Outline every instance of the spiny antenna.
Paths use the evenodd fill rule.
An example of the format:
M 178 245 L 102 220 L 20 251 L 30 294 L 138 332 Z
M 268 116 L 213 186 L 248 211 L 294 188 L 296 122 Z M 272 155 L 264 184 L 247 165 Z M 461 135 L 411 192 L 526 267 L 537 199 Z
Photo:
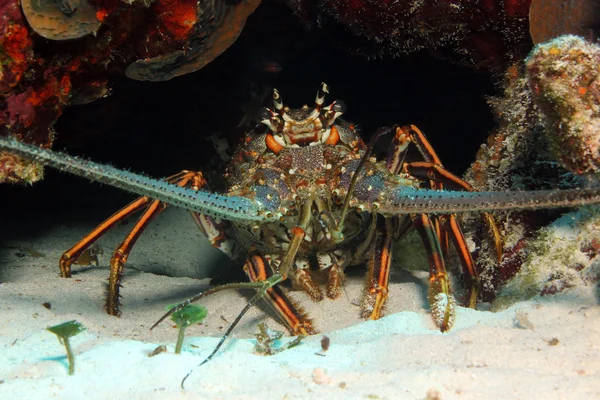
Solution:
M 203 191 L 196 191 L 141 175 L 85 160 L 20 142 L 15 139 L 0 137 L 0 149 L 66 172 L 128 191 L 136 194 L 153 198 L 178 207 L 215 217 L 235 221 L 252 221 L 271 222 L 279 219 L 275 212 L 272 216 L 261 204 L 244 197 L 219 195 Z M 511 192 L 472 192 L 419 189 L 403 186 L 387 186 L 383 181 L 378 189 L 384 192 L 381 203 L 372 204 L 372 209 L 386 216 L 411 213 L 434 214 L 504 210 L 556 208 L 600 204 L 600 188 Z M 373 143 L 381 135 L 389 132 L 391 128 L 380 128 L 373 137 L 353 176 L 345 201 L 338 227 L 342 226 L 348 209 L 351 205 L 364 206 L 359 199 L 352 199 L 358 176 L 373 149 Z
M 436 214 L 449 214 L 453 213 L 510 210 L 529 210 L 572 207 L 600 204 L 600 188 L 591 188 L 560 190 L 521 191 L 507 192 L 477 192 L 418 189 L 404 186 L 392 187 L 385 186 L 381 188 L 385 200 L 377 205 L 377 212 L 386 216 L 415 213 Z
M 125 190 L 132 193 L 153 198 L 181 208 L 224 219 L 242 221 L 265 221 L 264 209 L 249 199 L 237 196 L 225 196 L 203 191 L 196 191 L 134 173 L 117 169 L 112 167 L 68 155 L 63 153 L 55 152 L 20 142 L 15 139 L 0 137 L 0 149 L 62 171 Z
M 395 129 L 395 126 L 391 128 L 389 127 L 383 127 L 378 129 L 371 139 L 364 154 L 359 163 L 352 177 L 345 199 L 341 213 L 340 219 L 337 226 L 341 233 L 343 229 L 343 225 L 348 211 L 350 200 L 353 194 L 357 183 L 358 177 L 362 169 L 371 155 L 377 141 L 381 136 L 390 132 Z
M 257 293 L 253 296 L 231 324 L 213 351 L 203 361 L 190 371 L 181 381 L 181 388 L 183 388 L 186 380 L 192 374 L 194 370 L 210 361 L 222 346 L 246 313 L 261 299 L 265 297 L 267 290 L 283 281 L 284 277 L 277 273 L 263 281 L 253 282 L 235 283 L 222 285 L 212 288 L 193 297 L 183 302 L 172 308 L 159 319 L 150 329 L 151 330 L 172 314 L 182 309 L 188 305 L 209 295 L 228 289 L 257 289 Z

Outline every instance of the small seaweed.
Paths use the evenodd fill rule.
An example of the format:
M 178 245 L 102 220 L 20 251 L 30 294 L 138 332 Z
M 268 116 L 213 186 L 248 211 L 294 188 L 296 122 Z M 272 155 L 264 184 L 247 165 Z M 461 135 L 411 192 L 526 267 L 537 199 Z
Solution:
M 75 368 L 75 361 L 74 356 L 69 340 L 72 337 L 77 335 L 82 332 L 86 330 L 87 328 L 77 321 L 73 320 L 68 322 L 45 328 L 49 331 L 55 334 L 58 338 L 59 342 L 63 344 L 65 347 L 69 364 L 69 375 L 73 375 Z
M 296 346 L 301 343 L 301 340 L 305 338 L 305 335 L 299 335 L 294 339 L 283 344 L 280 343 L 280 340 L 283 336 L 283 332 L 272 329 L 267 326 L 266 323 L 258 323 L 259 333 L 255 334 L 256 338 L 255 349 L 255 353 L 262 355 L 273 355 Z
M 202 306 L 186 305 L 186 306 L 176 311 L 171 314 L 171 319 L 176 325 L 179 330 L 178 334 L 178 338 L 175 350 L 175 354 L 180 354 L 185 336 L 185 329 L 191 325 L 197 323 L 201 323 L 207 315 L 207 309 Z M 179 305 L 177 303 L 166 307 L 167 311 Z

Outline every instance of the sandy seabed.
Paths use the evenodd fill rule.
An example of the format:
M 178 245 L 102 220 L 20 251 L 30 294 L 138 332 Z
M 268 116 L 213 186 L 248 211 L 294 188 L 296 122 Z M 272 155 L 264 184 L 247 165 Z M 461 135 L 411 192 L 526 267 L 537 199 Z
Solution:
M 363 279 L 361 274 L 350 274 L 341 299 L 314 304 L 301 293 L 291 294 L 304 306 L 321 334 L 304 339 L 300 345 L 272 356 L 259 356 L 253 351 L 258 322 L 265 322 L 274 329 L 285 330 L 263 308 L 252 309 L 219 353 L 208 364 L 195 368 L 214 348 L 227 327 L 245 305 L 250 294 L 227 290 L 204 300 L 210 314 L 203 324 L 189 328 L 182 355 L 173 354 L 177 333 L 170 321 L 149 332 L 149 327 L 162 315 L 165 305 L 183 300 L 207 287 L 208 280 L 168 277 L 135 270 L 139 267 L 196 268 L 195 262 L 210 265 L 226 263 L 218 254 L 206 247 L 190 219 L 183 211 L 171 210 L 141 239 L 130 258 L 123 290 L 122 318 L 106 316 L 103 307 L 110 252 L 127 228 L 121 226 L 100 244 L 105 250 L 99 266 L 75 267 L 72 279 L 59 278 L 57 262 L 62 252 L 76 242 L 92 226 L 56 225 L 33 237 L 4 238 L 0 252 L 0 349 L 0 399 L 302 399 L 306 398 L 377 399 L 600 399 L 600 308 L 591 287 L 568 291 L 563 294 L 518 303 L 499 313 L 458 308 L 455 326 L 449 333 L 441 334 L 432 323 L 426 300 L 426 272 L 393 271 L 386 317 L 378 321 L 361 321 L 356 301 L 361 298 Z M 76 375 L 68 376 L 64 348 L 46 327 L 74 319 L 84 324 L 88 330 L 71 340 L 76 354 Z M 323 334 L 330 338 L 330 348 L 324 353 L 320 347 Z M 149 358 L 149 352 L 166 343 L 167 351 Z M 193 369 L 182 390 L 180 380 Z

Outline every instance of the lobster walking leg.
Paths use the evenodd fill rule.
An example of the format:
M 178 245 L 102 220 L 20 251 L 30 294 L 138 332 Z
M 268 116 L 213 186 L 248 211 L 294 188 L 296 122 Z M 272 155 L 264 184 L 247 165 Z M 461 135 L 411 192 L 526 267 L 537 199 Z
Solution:
M 296 307 L 283 291 L 279 285 L 267 289 L 264 299 L 286 325 L 292 334 L 297 335 L 307 335 L 316 333 L 311 321 Z M 272 275 L 267 258 L 261 253 L 257 251 L 251 251 L 244 266 L 244 270 L 251 281 L 254 282 L 265 281 L 268 277 Z
M 414 143 L 425 161 L 403 163 L 388 157 L 388 167 L 403 171 L 418 178 L 429 180 L 431 188 L 441 190 L 445 188 L 456 190 L 475 191 L 471 185 L 445 169 L 435 151 L 423 133 L 413 125 L 397 128 L 390 155 L 396 153 L 398 157 L 403 155 L 409 143 Z M 455 215 L 432 216 L 430 219 L 440 243 L 443 255 L 446 259 L 448 255 L 448 237 L 450 237 L 457 251 L 462 266 L 464 279 L 467 290 L 466 301 L 467 306 L 474 308 L 479 290 L 479 278 L 470 252 L 467 247 L 465 239 L 459 226 Z M 489 213 L 484 213 L 484 219 L 495 241 L 497 254 L 500 260 L 502 249 L 502 241 L 501 236 L 493 218 Z
M 123 241 L 114 252 L 110 261 L 110 271 L 108 292 L 106 308 L 108 314 L 116 316 L 120 315 L 119 306 L 119 293 L 124 266 L 131 251 L 136 242 L 150 222 L 166 208 L 167 204 L 144 196 L 137 199 L 114 214 L 99 225 L 74 246 L 63 254 L 59 262 L 62 277 L 71 277 L 71 266 L 85 250 L 109 230 L 117 224 L 137 211 L 145 208 L 145 210 Z M 206 182 L 200 172 L 183 171 L 167 178 L 168 182 L 177 184 L 182 187 L 187 187 L 197 190 L 207 186 Z
M 392 257 L 393 233 L 392 219 L 386 218 L 381 216 L 377 216 L 376 227 L 373 250 L 368 265 L 366 294 L 363 305 L 363 318 L 374 320 L 381 318 L 382 309 L 388 296 L 388 287 L 390 270 Z
M 414 162 L 405 164 L 405 171 L 418 178 L 428 178 L 453 190 L 475 191 L 471 185 L 445 169 L 441 166 L 428 162 Z M 484 211 L 482 214 L 484 221 L 494 240 L 495 245 L 498 258 L 499 261 L 502 256 L 503 243 L 502 236 L 491 214 Z
M 451 328 L 454 318 L 454 299 L 451 294 L 449 281 L 441 248 L 433 225 L 430 218 L 425 214 L 417 214 L 413 216 L 413 223 L 419 233 L 426 248 L 430 269 L 430 274 L 428 294 L 428 299 L 431 306 L 433 319 L 442 332 L 444 332 Z
M 455 215 L 451 214 L 440 217 L 443 226 L 446 231 L 449 232 L 454 244 L 455 249 L 456 249 L 463 268 L 463 279 L 466 292 L 464 300 L 464 303 L 467 307 L 475 309 L 480 288 L 480 283 L 475 265 L 463 234 Z
M 408 163 L 403 165 L 404 170 L 417 177 L 430 179 L 431 187 L 435 189 L 441 189 L 447 187 L 453 190 L 457 190 L 474 191 L 474 188 L 468 183 L 445 169 L 435 151 L 424 134 L 414 125 L 398 128 L 396 136 L 407 138 L 403 140 L 409 141 L 415 144 L 425 161 Z M 497 255 L 499 261 L 501 259 L 503 246 L 502 241 L 502 237 L 491 214 L 484 212 L 482 214 L 485 222 L 495 242 Z
M 467 291 L 465 304 L 471 308 L 475 308 L 479 289 L 479 279 L 470 250 L 454 214 L 427 217 L 423 215 L 413 215 L 413 222 L 419 233 L 427 250 L 430 268 L 430 278 L 429 299 L 436 322 L 443 332 L 450 328 L 451 322 L 453 299 L 451 295 L 444 260 L 448 258 L 449 239 L 450 237 L 457 251 L 462 267 L 465 284 Z M 390 148 L 387 164 L 387 169 L 394 173 L 404 172 L 427 181 L 432 189 L 443 190 L 445 186 L 454 190 L 460 190 L 473 191 L 474 189 L 466 182 L 445 169 L 435 151 L 423 133 L 413 125 L 398 128 Z M 414 144 L 425 161 L 405 163 L 404 157 L 410 143 Z M 500 241 L 498 231 L 492 218 L 488 216 L 486 220 L 493 229 L 497 245 Z M 443 306 L 439 301 L 446 302 Z

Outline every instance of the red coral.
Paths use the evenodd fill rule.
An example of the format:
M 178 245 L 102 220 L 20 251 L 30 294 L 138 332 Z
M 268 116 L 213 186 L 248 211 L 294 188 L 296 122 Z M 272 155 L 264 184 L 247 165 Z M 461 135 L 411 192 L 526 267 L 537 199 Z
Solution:
M 3 67 L 0 74 L 0 135 L 12 134 L 31 142 L 50 146 L 53 138 L 52 126 L 69 103 L 80 104 L 92 101 L 107 94 L 107 77 L 111 74 L 123 74 L 128 66 L 140 60 L 151 65 L 141 73 L 128 75 L 139 79 L 162 80 L 197 70 L 215 58 L 236 39 L 248 16 L 259 4 L 261 0 L 251 0 L 235 3 L 224 0 L 157 0 L 146 8 L 118 0 L 81 0 L 79 11 L 84 4 L 86 11 L 80 20 L 69 18 L 69 25 L 60 23 L 63 11 L 54 3 L 21 2 L 17 0 L 0 0 L 0 63 Z M 26 181 L 35 180 L 41 174 L 27 172 L 23 161 L 0 154 L 0 182 L 7 180 L 16 181 L 20 172 Z M 28 24 L 24 17 L 19 4 L 27 8 Z M 67 44 L 60 39 L 72 38 Z
M 5 95 L 21 81 L 33 56 L 32 46 L 33 44 L 28 31 L 23 22 L 18 3 L 14 2 L 5 2 L 0 4 L 0 14 L 2 17 L 0 20 L 0 63 L 3 67 L 3 71 L 0 74 L 0 94 Z
M 175 41 L 185 41 L 189 36 L 192 30 L 195 26 L 197 22 L 197 0 L 161 0 L 153 4 L 153 5 L 161 27 L 164 27 L 164 31 L 170 35 Z

